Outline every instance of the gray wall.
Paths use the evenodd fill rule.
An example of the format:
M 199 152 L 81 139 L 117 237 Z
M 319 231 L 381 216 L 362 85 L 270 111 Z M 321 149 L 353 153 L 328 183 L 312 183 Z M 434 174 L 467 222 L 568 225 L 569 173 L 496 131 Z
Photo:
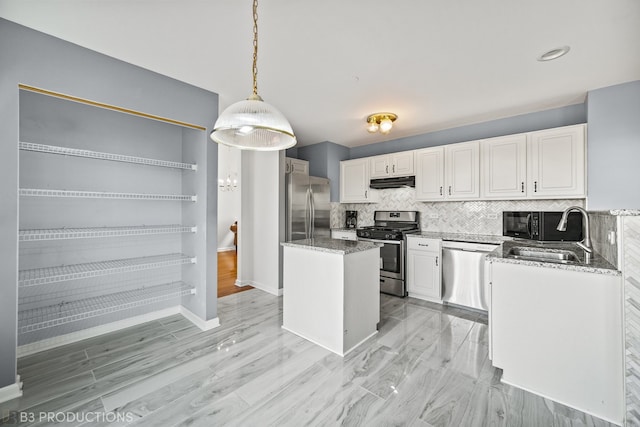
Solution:
M 350 159 L 359 158 L 442 145 L 533 131 L 550 128 L 585 123 L 587 119 L 585 104 L 577 104 L 569 106 L 516 116 L 475 124 L 448 129 L 374 144 L 351 148 L 350 153 Z
M 0 167 L 3 179 L 0 185 L 0 276 L 0 357 L 0 388 L 14 383 L 16 371 L 17 251 L 18 207 L 17 193 L 18 183 L 18 151 L 17 146 L 19 125 L 18 82 L 144 112 L 200 125 L 211 128 L 217 115 L 218 95 L 209 92 L 35 31 L 0 18 L 0 95 Z M 208 226 L 216 230 L 216 203 L 215 194 L 210 194 L 212 200 L 207 200 Z M 208 171 L 217 177 L 217 146 L 211 150 L 207 149 L 207 157 L 204 161 L 213 163 Z M 207 309 L 207 317 L 215 316 L 215 309 Z
M 587 121 L 586 104 L 576 104 L 574 105 L 511 117 L 408 137 L 358 147 L 350 148 L 327 141 L 320 143 L 287 150 L 287 156 L 308 160 L 311 175 L 325 177 L 331 179 L 331 202 L 339 202 L 340 176 L 339 161 L 359 158 L 442 145 L 513 134 L 584 123 Z
M 640 163 L 640 80 L 627 83 L 590 91 L 588 95 L 587 109 L 588 113 L 588 135 L 587 158 L 588 194 L 587 205 L 590 210 L 623 209 L 640 209 L 640 182 L 638 170 Z
M 299 147 L 296 151 L 297 158 L 309 161 L 309 175 L 330 178 L 330 191 L 331 189 L 330 200 L 333 202 L 339 202 L 340 180 L 340 167 L 339 162 L 350 158 L 350 148 L 327 141 L 309 146 Z

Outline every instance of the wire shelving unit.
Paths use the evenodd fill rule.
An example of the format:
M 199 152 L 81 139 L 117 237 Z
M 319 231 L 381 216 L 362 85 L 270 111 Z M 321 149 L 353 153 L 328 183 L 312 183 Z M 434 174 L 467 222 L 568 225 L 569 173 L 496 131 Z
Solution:
M 122 273 L 126 273 L 161 268 L 177 266 L 196 263 L 196 258 L 178 253 L 164 255 L 112 260 L 98 262 L 59 266 L 25 270 L 20 270 L 18 284 L 20 288 L 43 285 L 60 282 Z
M 171 168 L 186 170 L 197 170 L 197 165 L 195 164 L 170 161 L 132 156 L 73 148 L 24 142 L 19 142 L 19 150 L 28 151 L 88 158 L 111 161 Z
M 155 235 L 162 234 L 193 233 L 197 232 L 197 227 L 193 226 L 185 226 L 177 224 L 161 225 L 118 227 L 99 227 L 77 228 L 34 229 L 27 229 L 19 230 L 18 238 L 20 242 L 75 239 L 90 238 L 122 237 Z
M 158 194 L 136 193 L 103 192 L 95 191 L 62 190 L 50 189 L 41 189 L 19 188 L 19 195 L 23 197 L 50 197 L 73 198 L 104 199 L 119 199 L 142 200 L 167 201 L 197 201 L 197 195 Z
M 197 293 L 193 287 L 183 282 L 175 282 L 166 284 L 150 286 L 143 288 L 115 293 L 42 307 L 19 312 L 18 325 L 18 333 L 23 334 L 95 317 L 174 299 L 193 294 Z

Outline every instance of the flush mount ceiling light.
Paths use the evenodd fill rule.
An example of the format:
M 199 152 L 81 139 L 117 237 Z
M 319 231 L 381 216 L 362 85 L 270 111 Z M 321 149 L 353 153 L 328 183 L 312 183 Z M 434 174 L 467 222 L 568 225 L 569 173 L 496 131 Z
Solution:
M 550 61 L 559 58 L 563 56 L 569 52 L 570 48 L 569 46 L 562 46 L 548 51 L 544 53 L 537 58 L 537 60 L 542 62 L 546 61 Z
M 272 106 L 268 104 L 258 95 L 257 86 L 258 27 L 257 22 L 258 17 L 257 12 L 258 0 L 253 0 L 253 66 L 252 70 L 253 82 L 253 93 L 245 100 L 233 104 L 223 111 L 217 120 L 210 136 L 213 141 L 240 149 L 264 151 L 275 151 L 290 148 L 296 144 L 296 138 L 289 123 L 282 113 Z
M 393 122 L 397 119 L 397 115 L 393 113 L 383 112 L 385 113 L 375 113 L 368 116 L 366 120 L 367 122 L 367 126 L 366 128 L 369 133 L 374 133 L 379 131 L 383 134 L 388 134 L 391 130 L 393 126 Z

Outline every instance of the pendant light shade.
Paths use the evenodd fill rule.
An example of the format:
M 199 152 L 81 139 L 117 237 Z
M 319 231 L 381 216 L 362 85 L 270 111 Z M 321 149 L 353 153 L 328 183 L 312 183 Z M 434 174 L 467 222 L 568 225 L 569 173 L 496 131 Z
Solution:
M 252 68 L 253 82 L 253 93 L 248 99 L 235 103 L 224 110 L 217 120 L 210 136 L 213 141 L 240 149 L 263 151 L 276 151 L 290 148 L 296 144 L 296 138 L 289 123 L 282 113 L 272 106 L 264 102 L 258 94 L 257 84 L 258 32 L 257 0 L 253 0 L 253 64 Z
M 212 141 L 241 149 L 264 151 L 275 151 L 290 148 L 296 144 L 296 139 L 289 123 L 282 113 L 256 95 L 251 95 L 249 99 L 237 102 L 226 108 L 216 121 L 211 137 Z

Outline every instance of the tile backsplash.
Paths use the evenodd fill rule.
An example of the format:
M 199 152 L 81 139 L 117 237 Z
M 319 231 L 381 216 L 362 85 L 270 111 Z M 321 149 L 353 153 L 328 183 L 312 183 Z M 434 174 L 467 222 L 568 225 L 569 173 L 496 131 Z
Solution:
M 614 266 L 621 268 L 618 264 L 618 236 L 617 217 L 607 212 L 589 212 L 591 237 L 594 250 L 601 255 Z M 612 244 L 608 239 L 611 232 L 615 236 Z
M 584 207 L 584 199 L 540 200 L 496 201 L 420 202 L 415 200 L 415 188 L 399 188 L 378 190 L 379 202 L 366 204 L 349 204 L 331 203 L 331 228 L 340 228 L 345 226 L 345 210 L 358 210 L 358 226 L 373 225 L 374 210 L 402 210 L 419 211 L 421 216 L 421 226 L 423 231 L 430 231 L 460 233 L 494 235 L 502 235 L 502 211 L 510 210 L 519 211 L 535 210 L 544 211 L 561 211 L 571 206 L 577 206 Z

